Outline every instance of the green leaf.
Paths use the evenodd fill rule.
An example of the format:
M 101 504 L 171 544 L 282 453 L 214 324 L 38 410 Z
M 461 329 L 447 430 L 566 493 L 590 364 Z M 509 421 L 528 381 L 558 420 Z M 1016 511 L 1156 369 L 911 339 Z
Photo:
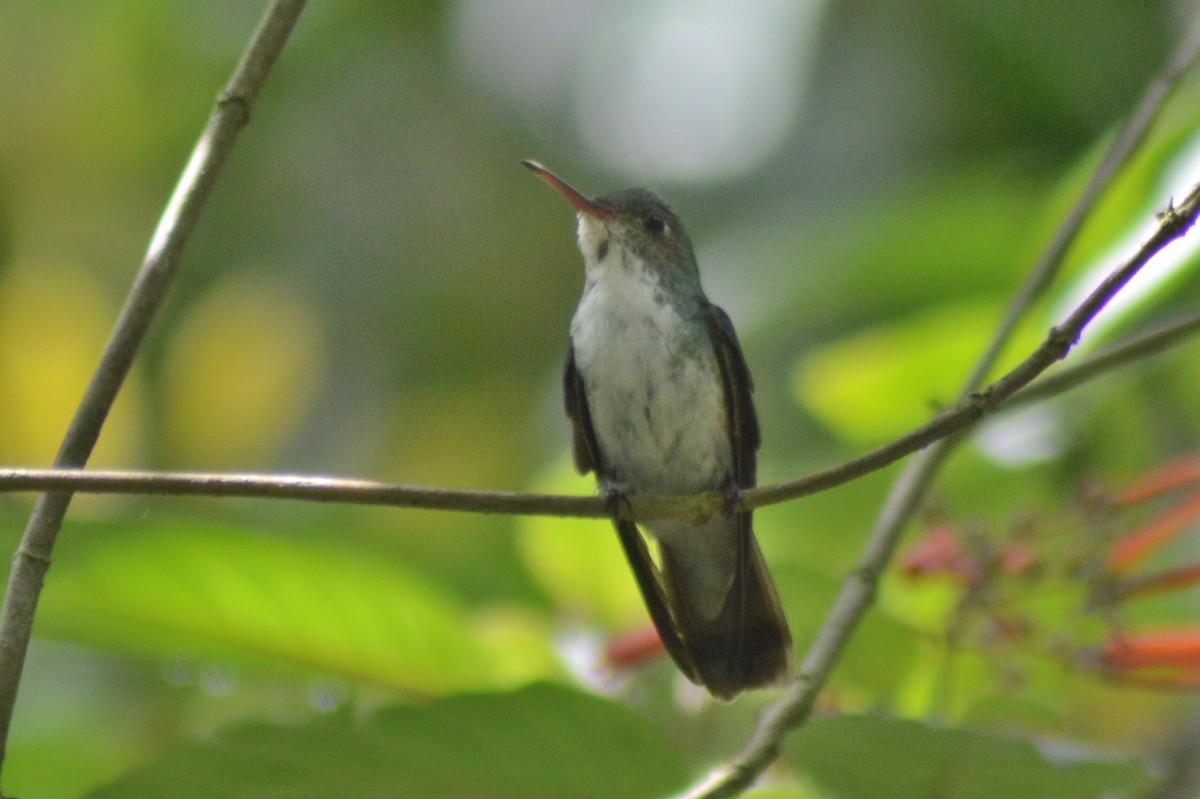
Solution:
M 296 799 L 336 796 L 373 797 L 482 797 L 524 799 L 547 797 L 621 797 L 628 798 L 661 796 L 678 789 L 689 775 L 680 756 L 654 727 L 628 708 L 611 701 L 550 684 L 536 684 L 514 692 L 455 696 L 422 707 L 400 706 L 387 709 L 360 723 L 344 713 L 295 728 L 255 722 L 231 728 L 203 742 L 186 746 L 89 794 L 94 799 L 133 799 L 137 797 L 199 798 L 285 796 Z
M 1067 765 L 1051 762 L 1030 743 L 958 728 L 943 728 L 909 720 L 862 716 L 844 716 L 814 720 L 785 744 L 788 761 L 838 796 L 856 799 L 927 799 L 934 796 L 946 799 L 1067 799 L 1143 789 L 1152 782 L 1139 761 L 1075 760 Z
M 37 620 L 37 633 L 109 649 L 159 657 L 219 657 L 313 668 L 353 680 L 399 690 L 435 694 L 466 687 L 492 687 L 501 681 L 494 666 L 498 659 L 473 637 L 470 619 L 448 593 L 395 561 L 250 530 L 198 522 L 156 521 L 118 525 L 109 523 L 72 523 L 63 535 Z
M 996 729 L 1020 729 L 1028 731 L 1039 730 L 1058 732 L 1063 730 L 1063 714 L 1061 708 L 1055 707 L 1032 696 L 1027 696 L 997 693 L 988 695 L 973 703 L 964 716 L 964 720 L 971 725 Z

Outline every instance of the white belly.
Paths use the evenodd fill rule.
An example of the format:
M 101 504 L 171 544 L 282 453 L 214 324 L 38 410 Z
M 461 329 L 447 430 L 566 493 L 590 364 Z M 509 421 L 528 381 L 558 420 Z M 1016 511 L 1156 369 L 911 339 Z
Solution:
M 589 286 L 572 321 L 571 336 L 578 370 L 584 382 L 595 436 L 607 471 L 606 487 L 630 491 L 683 493 L 719 488 L 730 473 L 731 461 L 721 381 L 715 357 L 705 334 L 684 336 L 681 318 L 669 301 L 655 302 L 655 291 L 633 270 L 622 270 Z

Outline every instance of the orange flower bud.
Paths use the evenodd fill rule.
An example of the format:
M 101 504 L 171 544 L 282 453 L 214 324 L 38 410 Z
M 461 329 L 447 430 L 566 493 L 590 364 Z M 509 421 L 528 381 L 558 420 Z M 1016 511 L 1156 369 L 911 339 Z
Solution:
M 905 576 L 916 577 L 939 573 L 944 573 L 971 583 L 979 578 L 979 570 L 962 550 L 959 541 L 950 525 L 936 525 L 904 555 L 900 565 Z
M 1135 483 L 1114 497 L 1114 504 L 1121 505 L 1135 504 L 1184 486 L 1200 483 L 1200 456 L 1194 454 L 1183 457 L 1156 470 Z
M 605 649 L 605 659 L 608 664 L 616 668 L 629 668 L 638 666 L 661 657 L 666 650 L 654 627 L 647 625 L 618 635 L 610 639 Z
M 1200 673 L 1200 630 L 1191 629 L 1160 632 L 1116 635 L 1109 638 L 1103 645 L 1099 654 L 1099 662 L 1106 667 L 1118 671 L 1159 667 L 1174 667 Z
M 1150 553 L 1156 550 L 1182 531 L 1200 515 L 1200 492 L 1189 496 L 1179 503 L 1140 527 L 1117 540 L 1110 551 L 1107 566 L 1112 573 L 1124 571 Z

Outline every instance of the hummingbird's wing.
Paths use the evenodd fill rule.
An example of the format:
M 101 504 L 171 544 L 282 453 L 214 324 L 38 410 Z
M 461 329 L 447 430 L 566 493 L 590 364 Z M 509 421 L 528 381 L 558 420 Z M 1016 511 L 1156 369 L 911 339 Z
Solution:
M 761 435 L 752 399 L 753 383 L 732 323 L 727 314 L 718 306 L 705 302 L 703 309 L 707 331 L 715 352 L 722 380 L 727 414 L 727 423 L 734 459 L 733 478 L 737 488 L 750 488 L 756 485 L 756 452 L 761 442 Z
M 665 648 L 681 671 L 693 682 L 698 682 L 697 671 L 691 656 L 678 631 L 678 623 L 671 610 L 660 572 L 651 557 L 644 539 L 635 523 L 627 520 L 613 519 L 619 540 L 655 627 Z M 576 367 L 573 347 L 569 346 L 564 372 L 564 408 L 573 428 L 573 460 L 577 470 L 581 475 L 594 470 L 601 478 L 606 474 L 593 428 L 584 385 Z
M 666 650 L 682 673 L 693 683 L 700 683 L 701 679 L 690 649 L 681 636 L 679 622 L 672 610 L 661 573 L 650 556 L 645 540 L 634 521 L 614 520 L 619 540 L 638 585 L 651 619 Z
M 719 615 L 713 619 L 698 610 L 687 575 L 694 555 L 673 545 L 660 544 L 666 595 L 672 596 L 681 634 L 700 680 L 716 697 L 728 699 L 745 689 L 782 683 L 792 670 L 791 636 L 778 595 L 752 530 L 752 513 L 746 512 L 715 520 L 708 525 L 735 537 L 730 590 Z M 732 482 L 739 488 L 750 488 L 756 484 L 756 451 L 762 438 L 752 400 L 753 384 L 731 321 L 722 309 L 705 301 L 703 309 L 706 326 L 719 367 L 727 415 L 727 426 L 733 457 Z
M 587 403 L 585 389 L 575 363 L 574 347 L 569 345 L 563 376 L 563 391 L 565 411 L 573 429 L 572 444 L 573 462 L 578 473 L 585 474 L 595 469 L 599 475 L 599 452 Z

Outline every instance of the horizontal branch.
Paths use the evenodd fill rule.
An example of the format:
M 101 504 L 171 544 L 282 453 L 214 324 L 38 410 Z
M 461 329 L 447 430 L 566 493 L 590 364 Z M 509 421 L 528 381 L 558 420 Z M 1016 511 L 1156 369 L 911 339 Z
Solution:
M 454 490 L 344 478 L 245 473 L 216 473 L 33 469 L 0 469 L 0 493 L 27 491 L 64 490 L 80 493 L 266 498 L 368 505 L 380 505 L 433 510 L 457 510 L 466 512 L 608 518 L 612 515 L 604 498 L 496 491 Z

